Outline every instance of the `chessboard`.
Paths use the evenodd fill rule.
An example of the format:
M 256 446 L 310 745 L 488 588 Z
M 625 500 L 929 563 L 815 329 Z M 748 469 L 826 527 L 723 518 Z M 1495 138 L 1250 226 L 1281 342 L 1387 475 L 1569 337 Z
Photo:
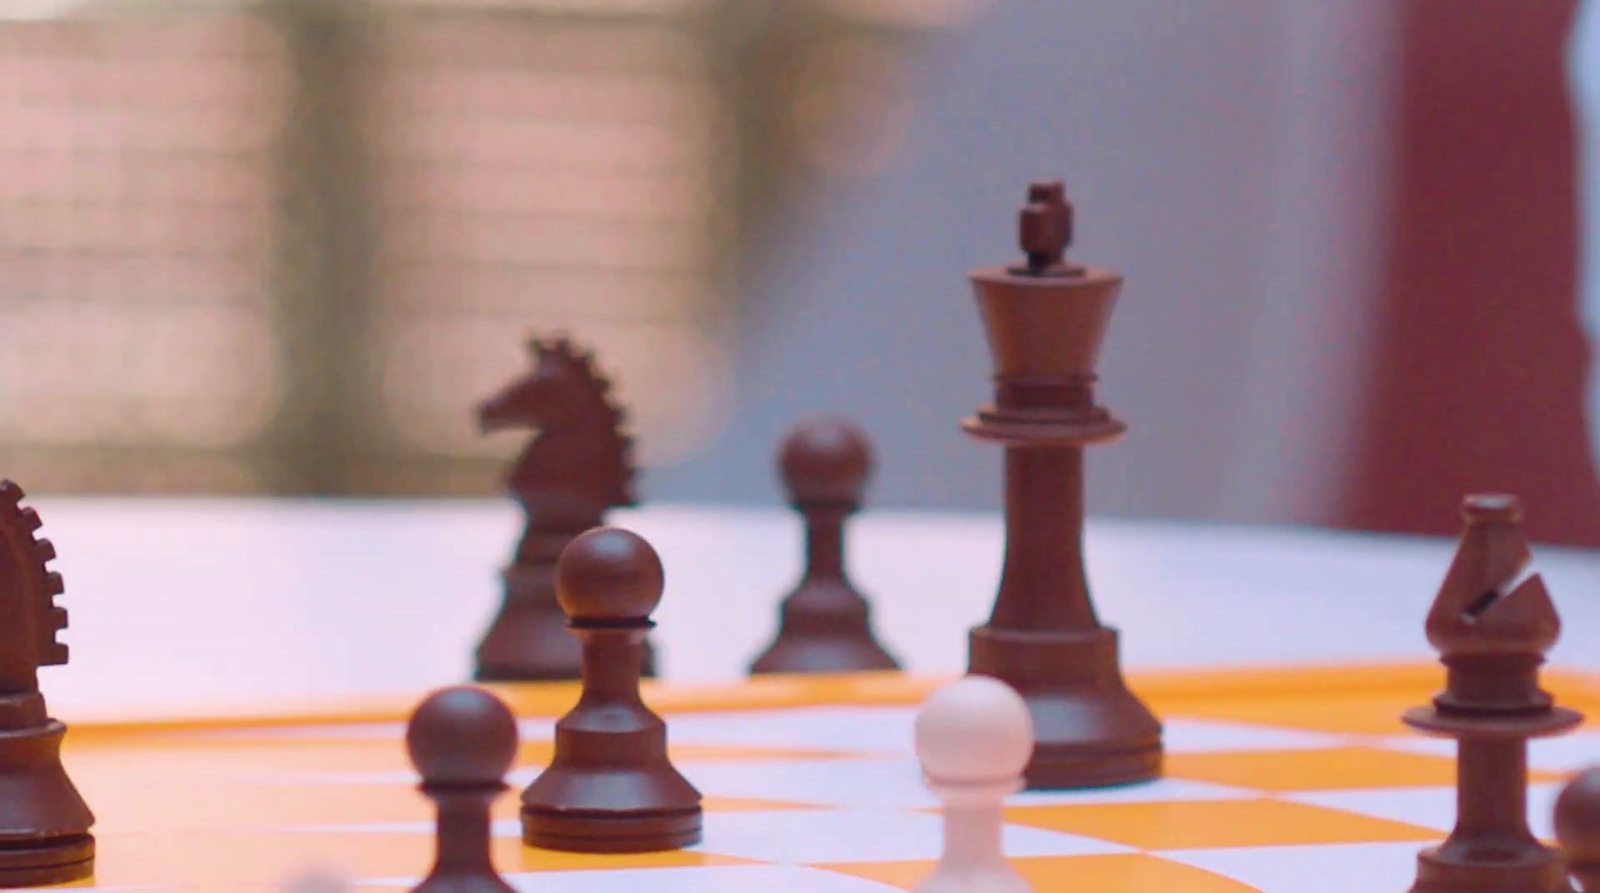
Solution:
M 1167 750 L 1164 777 L 1155 782 L 1094 790 L 1018 793 L 1006 801 L 1004 842 L 1012 863 L 1040 891 L 1118 890 L 1122 893 L 1325 893 L 1408 888 L 1419 848 L 1443 838 L 1455 820 L 1453 741 L 1421 738 L 1401 725 L 1400 714 L 1438 692 L 1444 675 L 1436 664 L 1327 666 L 1131 674 L 1130 683 L 1163 720 Z M 673 762 L 705 795 L 704 840 L 685 850 L 635 855 L 588 855 L 528 849 L 521 842 L 516 793 L 551 756 L 554 721 L 577 700 L 575 683 L 491 685 L 518 714 L 522 741 L 511 784 L 495 806 L 495 864 L 516 889 L 544 893 L 714 893 L 755 890 L 854 893 L 908 889 L 932 868 L 941 850 L 939 805 L 923 785 L 911 744 L 916 705 L 943 680 L 888 672 L 826 676 L 769 676 L 716 687 L 646 683 L 645 700 L 667 720 Z M 64 761 L 98 818 L 97 877 L 71 886 L 99 890 L 273 890 L 308 869 L 335 872 L 362 889 L 401 892 L 426 873 L 433 856 L 433 814 L 421 795 L 402 740 L 411 703 L 361 705 L 333 711 L 174 722 L 78 724 L 68 734 Z M 1600 728 L 1592 721 L 1576 733 L 1531 743 L 1529 803 L 1533 831 L 1548 840 L 1553 800 L 1561 781 L 1600 754 Z M 1558 701 L 1600 717 L 1600 676 L 1554 669 L 1543 678 Z

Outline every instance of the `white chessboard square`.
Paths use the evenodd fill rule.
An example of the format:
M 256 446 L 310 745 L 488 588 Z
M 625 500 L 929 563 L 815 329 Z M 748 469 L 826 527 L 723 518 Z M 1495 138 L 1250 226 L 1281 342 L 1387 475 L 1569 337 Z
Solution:
M 1457 809 L 1456 791 L 1453 786 L 1295 792 L 1282 795 L 1283 799 L 1426 827 L 1448 833 L 1455 825 Z M 1549 839 L 1553 836 L 1553 807 L 1562 786 L 1558 783 L 1541 782 L 1528 785 L 1527 801 L 1529 827 L 1538 838 Z
M 1202 753 L 1323 749 L 1348 746 L 1357 740 L 1351 736 L 1256 724 L 1174 717 L 1163 720 L 1163 746 L 1168 753 Z
M 936 809 L 942 804 L 925 786 L 918 761 L 910 758 L 886 759 L 806 760 L 692 764 L 678 767 L 704 795 L 731 798 L 758 799 L 823 806 L 886 809 Z M 1036 805 L 1152 802 L 1164 800 L 1236 799 L 1257 796 L 1257 792 L 1216 784 L 1165 778 L 1151 783 L 1090 790 L 1018 792 L 1005 800 L 1010 805 Z
M 942 818 L 938 814 L 865 809 L 861 810 L 776 811 L 713 813 L 706 816 L 703 842 L 690 848 L 695 851 L 789 865 L 922 860 L 938 860 L 942 850 Z M 1063 856 L 1131 852 L 1130 847 L 1081 836 L 1008 824 L 1002 828 L 1003 845 L 1009 857 Z
M 924 786 L 919 764 L 911 758 L 775 760 L 770 761 L 682 764 L 677 767 L 705 796 L 771 800 L 827 806 L 861 806 L 885 808 L 937 807 L 939 803 Z
M 1264 893 L 1348 893 L 1372 890 L 1401 891 L 1408 889 L 1415 879 L 1416 859 L 1420 847 L 1414 842 L 1241 847 L 1156 852 L 1157 856 L 1231 878 Z
M 882 883 L 819 869 L 800 866 L 746 865 L 736 866 L 687 867 L 505 873 L 501 876 L 520 893 L 638 893 L 642 889 L 654 893 L 808 893 L 897 893 L 896 888 Z M 359 881 L 358 886 L 414 887 L 420 878 L 376 878 Z
M 819 749 L 845 752 L 908 756 L 913 753 L 914 707 L 848 706 L 829 706 L 796 709 L 677 713 L 664 715 L 670 741 L 677 744 L 764 747 L 796 749 Z
M 1554 772 L 1577 772 L 1593 765 L 1600 765 L 1600 728 L 1549 738 L 1534 739 L 1528 742 L 1528 762 L 1531 769 Z M 1372 746 L 1392 750 L 1454 758 L 1458 744 L 1452 739 L 1416 735 L 1412 736 L 1385 736 L 1373 742 Z

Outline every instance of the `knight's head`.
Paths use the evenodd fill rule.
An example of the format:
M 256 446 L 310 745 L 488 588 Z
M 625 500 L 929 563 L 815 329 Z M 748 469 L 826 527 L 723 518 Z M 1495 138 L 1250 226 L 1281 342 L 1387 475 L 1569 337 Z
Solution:
M 480 428 L 485 433 L 519 428 L 540 429 L 581 425 L 593 420 L 607 408 L 608 383 L 595 372 L 589 355 L 576 349 L 564 335 L 549 339 L 534 339 L 528 343 L 535 361 L 532 370 L 483 403 L 478 412 Z

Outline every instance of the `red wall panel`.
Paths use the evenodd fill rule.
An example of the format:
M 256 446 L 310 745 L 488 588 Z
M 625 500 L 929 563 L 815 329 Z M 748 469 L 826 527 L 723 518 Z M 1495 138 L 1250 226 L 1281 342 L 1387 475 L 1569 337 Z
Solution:
M 1577 323 L 1575 283 L 1575 199 L 1572 127 L 1565 83 L 1564 48 L 1575 5 L 1570 0 L 1429 0 L 1408 3 L 1402 14 L 1402 70 L 1382 332 L 1374 356 L 1357 471 L 1345 511 L 1347 524 L 1363 528 L 1452 534 L 1458 527 L 1457 502 L 1464 492 L 1493 489 L 1517 493 L 1526 501 L 1529 533 L 1543 541 L 1600 544 L 1600 492 L 1586 442 L 1582 402 L 1588 350 Z

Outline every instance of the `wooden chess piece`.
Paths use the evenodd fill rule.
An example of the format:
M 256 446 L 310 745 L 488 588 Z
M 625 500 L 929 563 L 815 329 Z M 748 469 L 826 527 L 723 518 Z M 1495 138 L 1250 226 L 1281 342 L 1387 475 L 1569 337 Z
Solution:
M 670 764 L 665 723 L 641 701 L 639 653 L 664 587 L 663 567 L 654 549 L 637 534 L 604 526 L 578 535 L 562 554 L 557 571 L 557 592 L 571 631 L 582 643 L 582 693 L 576 706 L 556 723 L 553 761 L 523 792 L 521 813 L 526 844 L 546 849 L 594 853 L 649 852 L 682 848 L 700 841 L 702 821 L 701 794 Z
M 528 681 L 575 680 L 582 674 L 579 643 L 565 632 L 566 619 L 556 599 L 554 577 L 560 552 L 580 533 L 601 525 L 608 510 L 635 505 L 632 442 L 623 432 L 624 413 L 610 401 L 610 384 L 594 367 L 592 356 L 578 351 L 565 337 L 529 342 L 535 361 L 533 369 L 483 404 L 478 410 L 480 428 L 486 433 L 512 429 L 532 429 L 538 433 L 513 464 L 505 483 L 525 513 L 526 523 L 511 565 L 502 572 L 503 600 L 496 617 L 477 648 L 475 678 L 480 681 Z M 655 675 L 654 651 L 646 640 L 641 656 L 645 676 Z
M 504 703 L 486 690 L 462 686 L 436 691 L 420 704 L 411 717 L 405 735 L 410 758 L 422 779 L 421 792 L 436 805 L 436 856 L 431 872 L 412 893 L 516 893 L 494 869 L 491 848 L 491 806 L 506 789 L 505 776 L 515 762 L 519 741 L 516 719 Z
M 67 612 L 52 602 L 64 589 L 62 576 L 47 569 L 56 552 L 49 540 L 34 538 L 42 523 L 35 510 L 20 506 L 25 493 L 12 481 L 0 481 L 0 621 L 0 887 L 33 887 L 68 883 L 93 876 L 95 841 L 90 830 L 96 820 L 61 763 L 60 748 L 68 727 L 49 716 L 36 678 L 39 667 L 67 664 L 69 650 L 55 638 L 67 624 Z
M 1579 773 L 1565 785 L 1555 804 L 1554 815 L 1555 832 L 1574 890 L 1580 893 L 1600 893 L 1600 765 Z
M 937 866 L 913 888 L 913 893 L 1031 893 L 1031 885 L 1008 863 L 1003 851 L 1004 799 L 1023 788 L 1022 774 L 1034 746 L 1029 708 L 1016 692 L 995 678 L 968 675 L 935 691 L 920 705 L 914 727 L 915 749 L 927 786 L 943 803 L 943 846 Z
M 1161 723 L 1126 686 L 1121 673 L 1117 630 L 1100 624 L 1092 604 L 1084 562 L 1084 447 L 1120 438 L 1127 427 L 1094 401 L 1095 363 L 1123 279 L 1116 273 L 1079 266 L 1064 259 L 1074 223 L 1060 182 L 1033 184 L 1021 215 L 1020 240 L 1027 259 L 1024 265 L 977 270 L 970 275 L 995 364 L 995 400 L 962 425 L 972 437 L 1004 445 L 1006 551 L 1000 588 L 989 621 L 970 632 L 969 672 L 997 677 L 1015 688 L 1030 706 L 1037 743 L 1025 776 L 1029 789 L 1061 789 L 1106 786 L 1154 779 L 1162 773 Z
M 1531 554 L 1520 527 L 1522 506 L 1513 495 L 1470 495 L 1463 502 L 1465 524 L 1456 553 L 1427 618 L 1425 633 L 1446 666 L 1446 688 L 1427 706 L 1406 711 L 1402 720 L 1420 733 L 1458 740 L 1457 824 L 1444 843 L 1421 851 L 1412 893 L 1504 893 L 1560 890 L 1566 882 L 1560 855 L 1539 842 L 1529 830 L 1526 813 L 1528 739 L 1562 733 L 1582 722 L 1578 712 L 1555 705 L 1550 695 L 1539 688 L 1539 667 L 1560 634 L 1560 620 L 1541 577 L 1531 569 Z
M 774 641 L 751 665 L 750 673 L 821 673 L 899 669 L 899 663 L 878 643 L 872 631 L 869 604 L 847 577 L 844 554 L 844 524 L 860 508 L 864 488 L 872 469 L 871 445 L 865 433 L 845 419 L 821 416 L 798 424 L 784 439 L 779 455 L 779 468 L 792 505 L 804 519 L 806 534 L 806 564 L 802 580 L 781 603 L 779 631 Z

